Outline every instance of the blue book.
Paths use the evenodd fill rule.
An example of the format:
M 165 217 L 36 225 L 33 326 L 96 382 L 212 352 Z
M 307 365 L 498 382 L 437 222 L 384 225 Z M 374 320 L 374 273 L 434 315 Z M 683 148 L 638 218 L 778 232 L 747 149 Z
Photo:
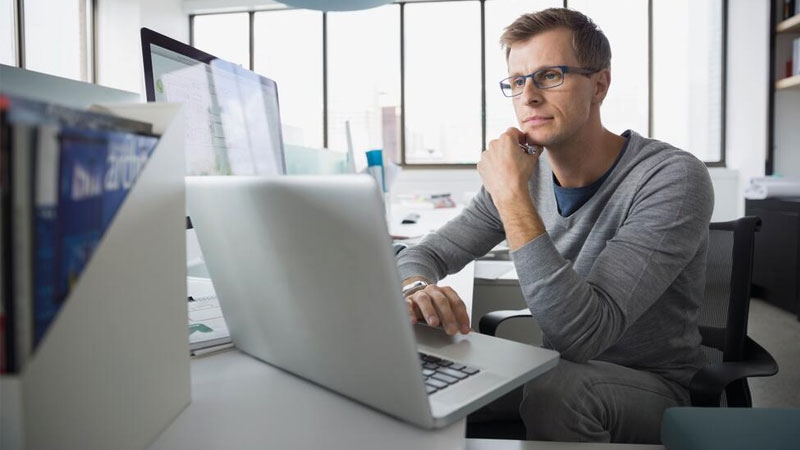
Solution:
M 58 137 L 55 204 L 42 201 L 35 206 L 36 245 L 34 311 L 34 347 L 39 343 L 82 273 L 91 257 L 147 162 L 158 141 L 156 137 L 119 132 L 64 128 Z M 47 147 L 39 145 L 41 160 L 47 160 Z M 42 164 L 37 172 L 46 174 L 52 171 Z M 47 199 L 47 195 L 37 193 L 37 199 Z M 38 185 L 47 189 L 47 182 Z

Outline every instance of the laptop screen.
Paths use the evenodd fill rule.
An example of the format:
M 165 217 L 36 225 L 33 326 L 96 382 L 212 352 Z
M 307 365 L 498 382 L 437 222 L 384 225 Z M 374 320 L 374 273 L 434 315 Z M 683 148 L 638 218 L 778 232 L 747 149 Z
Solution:
M 286 173 L 277 88 L 275 81 L 143 27 L 141 32 L 146 93 L 148 102 L 178 102 L 184 104 L 184 122 L 186 141 L 186 175 L 274 175 Z

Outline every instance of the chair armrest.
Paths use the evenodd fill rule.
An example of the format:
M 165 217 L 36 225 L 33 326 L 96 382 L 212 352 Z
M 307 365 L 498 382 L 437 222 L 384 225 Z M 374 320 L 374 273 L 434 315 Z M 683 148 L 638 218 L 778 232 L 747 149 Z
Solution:
M 690 383 L 690 391 L 692 406 L 718 406 L 720 398 L 727 385 L 734 381 L 749 377 L 760 377 L 774 375 L 778 370 L 778 365 L 772 356 L 762 347 L 750 338 L 745 337 L 745 359 L 741 361 L 728 361 L 710 364 L 699 370 L 693 377 Z
M 528 309 L 523 309 L 521 310 L 504 310 L 494 311 L 486 314 L 480 319 L 479 326 L 479 332 L 488 335 L 495 336 L 497 327 L 503 322 L 509 319 L 526 317 L 528 318 L 533 317 Z

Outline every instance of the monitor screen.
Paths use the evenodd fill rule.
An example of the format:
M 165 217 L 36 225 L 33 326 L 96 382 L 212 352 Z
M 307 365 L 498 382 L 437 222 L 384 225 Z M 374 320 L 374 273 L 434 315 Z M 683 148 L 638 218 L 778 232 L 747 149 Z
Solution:
M 186 139 L 186 175 L 276 175 L 285 173 L 285 166 L 277 86 L 274 81 L 232 63 L 218 58 L 143 27 L 141 31 L 147 101 L 184 103 L 184 123 Z

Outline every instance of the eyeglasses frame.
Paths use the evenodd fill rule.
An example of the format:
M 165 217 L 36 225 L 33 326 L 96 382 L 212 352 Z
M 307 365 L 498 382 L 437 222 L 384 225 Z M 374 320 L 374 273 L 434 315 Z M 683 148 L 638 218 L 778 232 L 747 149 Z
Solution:
M 554 88 L 563 85 L 566 78 L 564 76 L 560 83 L 552 86 L 543 87 L 538 84 L 535 78 L 536 75 L 544 71 L 551 70 L 556 68 L 561 70 L 563 74 L 572 73 L 588 76 L 598 72 L 603 69 L 593 69 L 564 65 L 559 65 L 555 66 L 548 66 L 526 75 L 517 75 L 506 78 L 500 81 L 499 84 L 501 91 L 505 97 L 510 98 L 516 97 L 522 94 L 524 87 L 518 94 L 506 95 L 506 94 L 503 88 L 503 83 L 513 78 L 524 78 L 527 86 L 527 79 L 530 78 L 536 88 L 544 90 Z M 510 86 L 510 82 L 505 84 Z

